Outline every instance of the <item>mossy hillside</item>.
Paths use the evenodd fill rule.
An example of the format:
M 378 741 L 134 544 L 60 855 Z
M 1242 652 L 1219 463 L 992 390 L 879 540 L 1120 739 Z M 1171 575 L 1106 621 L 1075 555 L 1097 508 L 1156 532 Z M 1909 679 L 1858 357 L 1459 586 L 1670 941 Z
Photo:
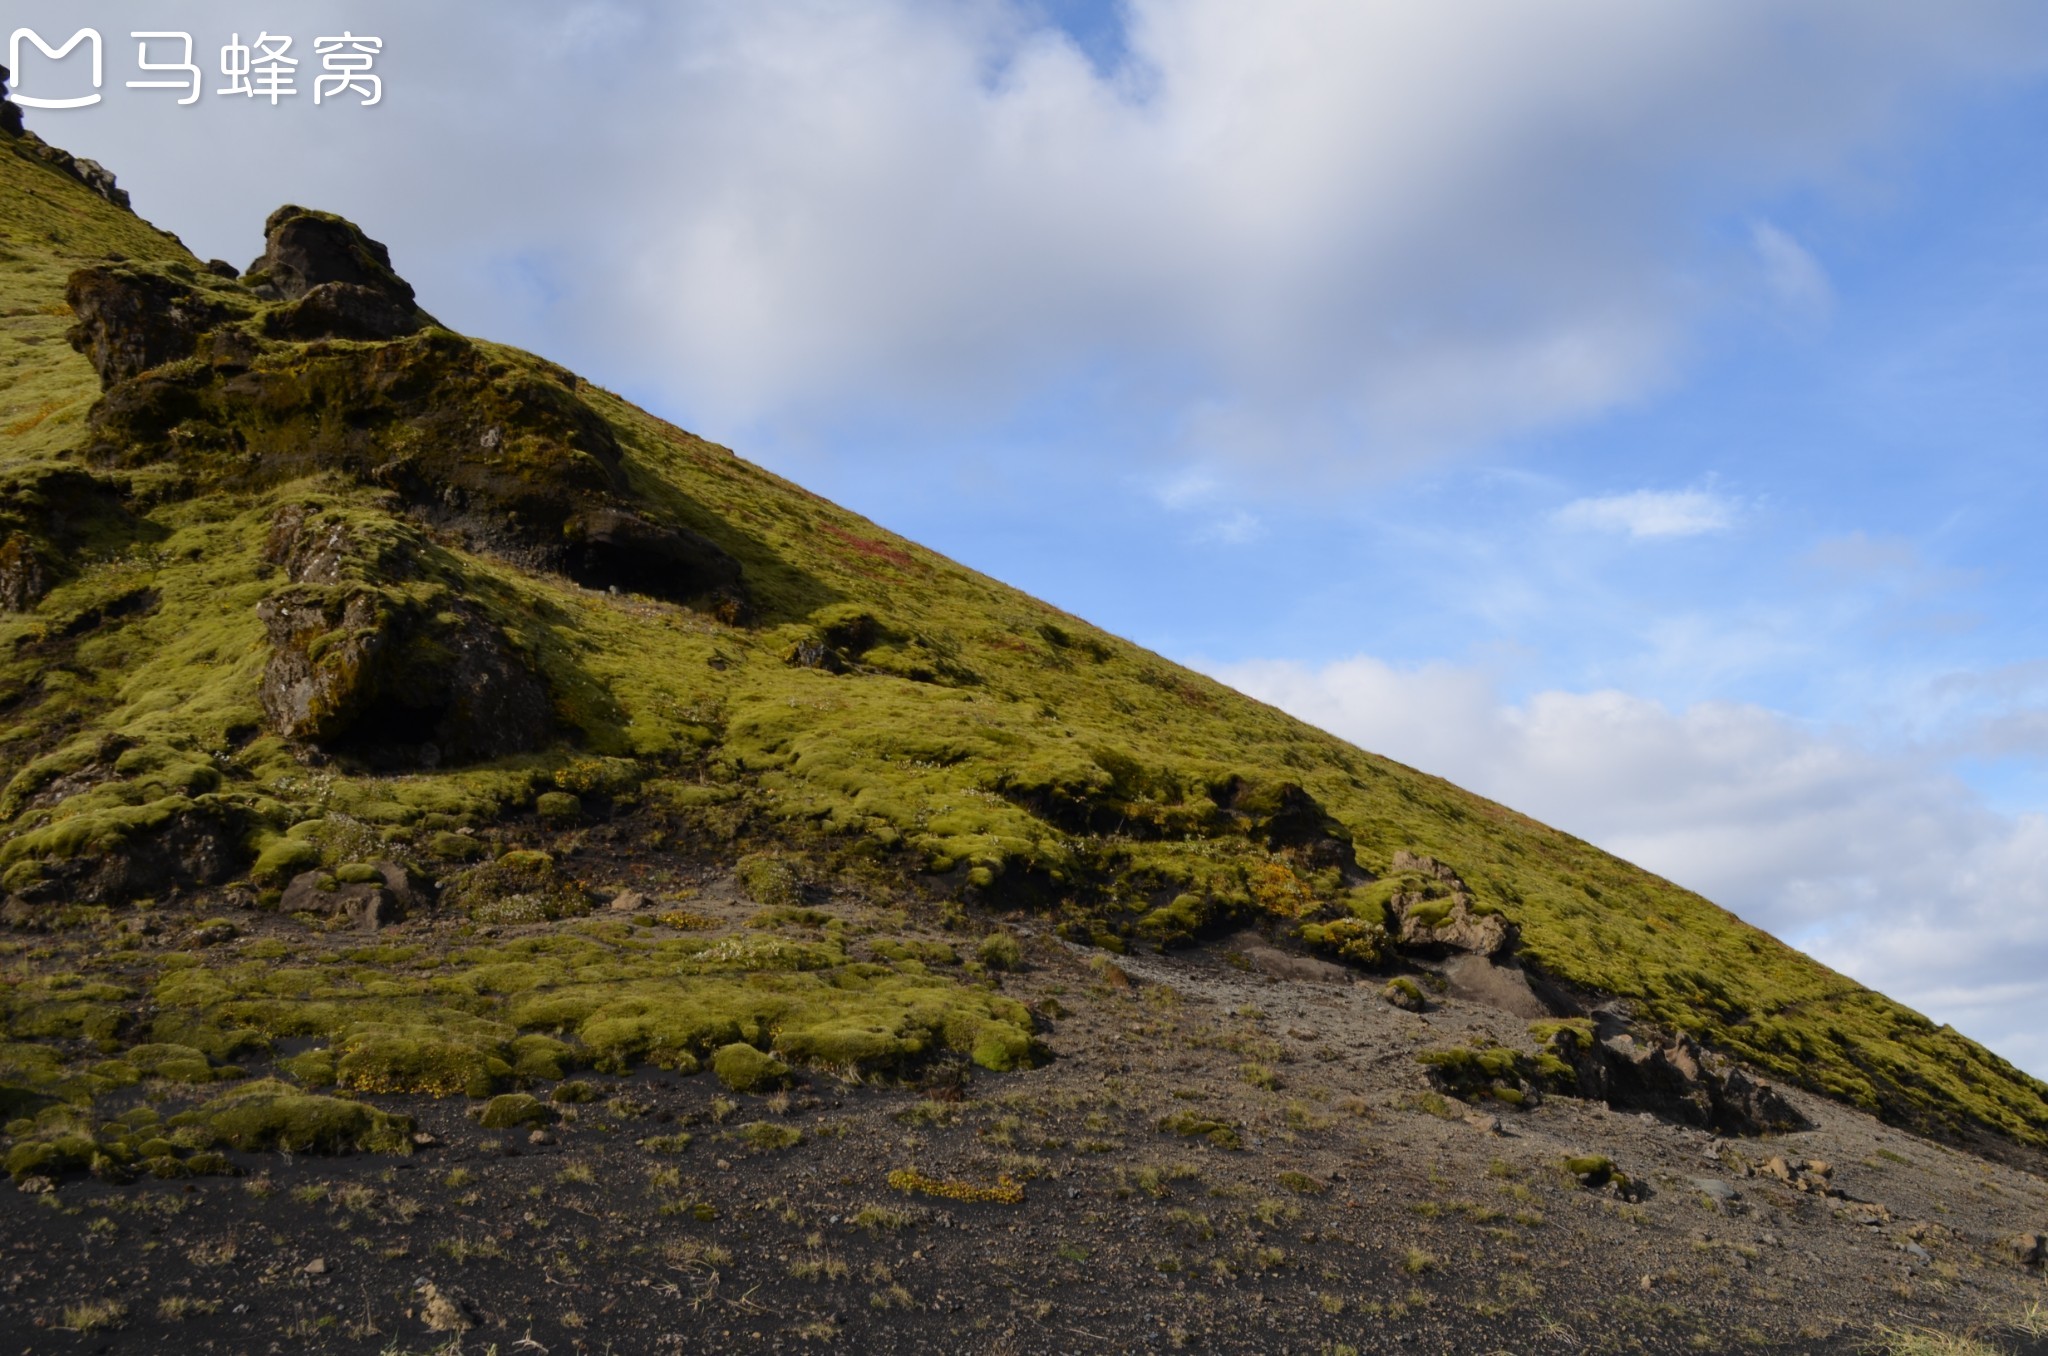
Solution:
M 1404 849 L 1439 859 L 1520 929 L 1524 960 L 1568 983 L 1635 998 L 1646 1015 L 1808 1085 L 1919 1127 L 1958 1133 L 1974 1127 L 2048 1144 L 2048 1090 L 1968 1041 L 1829 971 L 1691 894 L 1454 786 L 1353 748 L 907 542 L 585 384 L 567 385 L 536 360 L 481 344 L 472 350 L 515 382 L 546 379 L 600 422 L 616 451 L 606 490 L 713 543 L 745 575 L 748 621 L 626 590 L 614 596 L 478 543 L 434 542 L 422 607 L 457 598 L 483 609 L 546 677 L 558 735 L 532 753 L 465 766 L 381 773 L 341 760 L 316 767 L 264 727 L 258 691 L 269 648 L 254 609 L 284 582 L 260 549 L 280 509 L 313 497 L 372 536 L 410 530 L 402 492 L 365 481 L 359 459 L 303 441 L 306 404 L 269 412 L 213 407 L 209 420 L 242 420 L 297 478 L 216 476 L 200 495 L 185 453 L 148 452 L 122 468 L 131 546 L 67 558 L 64 579 L 28 613 L 0 616 L 0 759 L 8 763 L 0 869 L 17 897 L 69 862 L 163 834 L 199 815 L 236 848 L 225 880 L 305 864 L 308 824 L 366 825 L 388 854 L 440 874 L 462 826 L 538 848 L 574 825 L 532 817 L 538 795 L 575 794 L 584 819 L 636 813 L 718 842 L 869 860 L 926 890 L 1058 910 L 1071 937 L 1181 942 L 1248 916 L 1320 927 L 1323 946 L 1362 961 L 1375 949 L 1372 884 Z M 61 342 L 65 275 L 111 248 L 139 260 L 195 266 L 166 239 L 49 171 L 0 157 L 0 172 L 35 192 L 5 196 L 6 347 L 14 425 L 48 404 L 48 415 L 0 438 L 0 474 L 42 465 L 83 448 L 99 382 Z M 404 341 L 265 349 L 277 370 L 334 371 L 398 351 L 472 360 L 433 331 Z M 895 1051 L 907 1038 L 874 987 L 909 982 L 901 974 L 832 992 L 881 1004 L 852 1026 L 817 1025 L 816 1051 Z M 615 1018 L 611 1050 L 701 1058 L 701 1027 L 649 1006 Z M 820 973 L 796 968 L 781 979 L 801 993 Z

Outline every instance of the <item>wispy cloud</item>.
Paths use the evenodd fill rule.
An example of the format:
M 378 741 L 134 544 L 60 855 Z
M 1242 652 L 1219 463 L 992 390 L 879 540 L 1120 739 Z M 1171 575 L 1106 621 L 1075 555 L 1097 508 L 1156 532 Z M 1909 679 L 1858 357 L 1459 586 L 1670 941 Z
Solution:
M 1751 228 L 1751 245 L 1762 267 L 1770 291 L 1785 308 L 1804 318 L 1817 319 L 1825 315 L 1833 304 L 1833 288 L 1822 265 L 1800 242 L 1785 230 L 1767 221 L 1757 221 Z
M 217 99 L 170 119 L 147 100 L 108 101 L 107 116 L 44 127 L 121 172 L 140 207 L 209 253 L 248 258 L 262 217 L 283 197 L 345 208 L 388 242 L 434 312 L 465 328 L 535 345 L 730 438 L 769 432 L 798 441 L 864 418 L 970 425 L 1100 378 L 1132 430 L 1132 457 L 1209 454 L 1275 482 L 1314 466 L 1378 472 L 1612 408 L 1666 382 L 1715 307 L 1759 293 L 1809 305 L 1828 290 L 1813 253 L 1774 222 L 1731 244 L 1700 225 L 1835 178 L 1860 154 L 1896 136 L 1901 110 L 1943 91 L 2033 73 L 2048 56 L 2048 23 L 2037 0 L 1952 0 L 1942 5 L 1801 0 L 1791 40 L 1783 0 L 1479 0 L 1450 6 L 1323 0 L 1131 0 L 1113 7 L 1122 38 L 1086 54 L 1030 0 L 633 4 L 626 0 L 501 0 L 481 24 L 468 6 L 374 5 L 392 56 L 390 117 L 340 118 L 303 100 L 255 119 Z M 508 256 L 574 259 L 575 295 L 557 304 L 502 285 L 490 261 Z M 53 31 L 75 18 L 76 0 L 15 0 L 16 21 Z M 556 98 L 538 121 L 505 71 L 546 71 Z M 216 0 L 207 11 L 222 28 L 268 22 L 274 4 Z M 307 31 L 361 9 L 335 0 L 303 0 Z
M 1704 490 L 1663 491 L 1641 490 L 1623 494 L 1579 499 L 1559 509 L 1554 518 L 1558 525 L 1573 529 L 1622 533 L 1632 538 L 1686 537 L 1725 530 L 1736 520 L 1736 506 L 1726 498 Z

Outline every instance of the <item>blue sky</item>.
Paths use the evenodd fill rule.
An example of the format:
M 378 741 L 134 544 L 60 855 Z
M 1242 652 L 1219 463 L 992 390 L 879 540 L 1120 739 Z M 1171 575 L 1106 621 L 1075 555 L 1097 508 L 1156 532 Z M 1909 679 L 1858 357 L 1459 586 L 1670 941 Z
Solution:
M 343 26 L 388 40 L 382 107 L 268 108 L 214 98 L 174 111 L 120 88 L 126 43 L 109 44 L 109 98 L 90 111 L 30 114 L 50 139 L 108 163 L 146 214 L 208 254 L 250 258 L 267 209 L 290 197 L 361 219 L 449 323 L 536 349 L 914 538 L 1374 748 L 1470 785 L 1663 872 L 2048 1075 L 2048 660 L 2041 627 L 2048 334 L 2048 13 L 2023 0 L 1475 0 L 1458 8 L 1389 1 L 914 0 L 416 5 L 320 0 L 290 10 L 301 43 Z M 54 38 L 83 23 L 191 29 L 203 49 L 278 19 L 255 0 L 108 4 L 27 0 L 14 10 Z

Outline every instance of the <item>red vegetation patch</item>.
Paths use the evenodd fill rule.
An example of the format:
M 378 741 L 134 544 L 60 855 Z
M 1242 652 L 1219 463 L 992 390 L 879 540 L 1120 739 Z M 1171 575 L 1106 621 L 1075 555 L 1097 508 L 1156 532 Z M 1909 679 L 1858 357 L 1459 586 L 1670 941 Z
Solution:
M 924 570 L 923 566 L 906 552 L 881 542 L 859 536 L 829 523 L 819 523 L 821 531 L 835 538 L 854 551 L 864 555 L 887 561 L 907 569 Z

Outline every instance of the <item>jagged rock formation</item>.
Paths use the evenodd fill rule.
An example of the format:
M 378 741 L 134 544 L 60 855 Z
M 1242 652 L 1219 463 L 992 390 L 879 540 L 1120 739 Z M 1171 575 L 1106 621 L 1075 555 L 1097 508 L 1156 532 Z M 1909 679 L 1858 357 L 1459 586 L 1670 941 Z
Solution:
M 13 150 L 25 158 L 45 164 L 74 179 L 101 198 L 124 211 L 132 210 L 128 193 L 117 186 L 115 176 L 93 160 L 76 157 L 43 141 L 41 137 L 25 129 L 21 109 L 3 96 L 11 75 L 7 67 L 0 65 L 0 133 L 12 139 Z
M 747 590 L 738 563 L 699 532 L 654 516 L 633 501 L 612 429 L 577 397 L 575 377 L 539 360 L 513 361 L 440 328 L 414 306 L 412 288 L 390 270 L 387 250 L 341 218 L 287 206 L 267 222 L 269 246 L 240 286 L 205 270 L 117 264 L 79 271 L 66 291 L 77 318 L 70 340 L 99 370 L 106 394 L 90 416 L 89 458 L 106 465 L 180 464 L 206 486 L 246 490 L 324 470 L 389 490 L 408 515 L 522 567 L 564 574 L 589 587 L 626 589 L 711 608 L 732 621 L 747 615 Z M 370 347 L 338 346 L 332 340 L 375 341 Z
M 1516 938 L 1511 924 L 1496 911 L 1485 910 L 1452 868 L 1429 856 L 1402 850 L 1393 855 L 1393 870 L 1420 875 L 1434 884 L 1398 892 L 1389 903 L 1397 941 L 1404 947 L 1437 949 L 1490 957 L 1511 949 Z

